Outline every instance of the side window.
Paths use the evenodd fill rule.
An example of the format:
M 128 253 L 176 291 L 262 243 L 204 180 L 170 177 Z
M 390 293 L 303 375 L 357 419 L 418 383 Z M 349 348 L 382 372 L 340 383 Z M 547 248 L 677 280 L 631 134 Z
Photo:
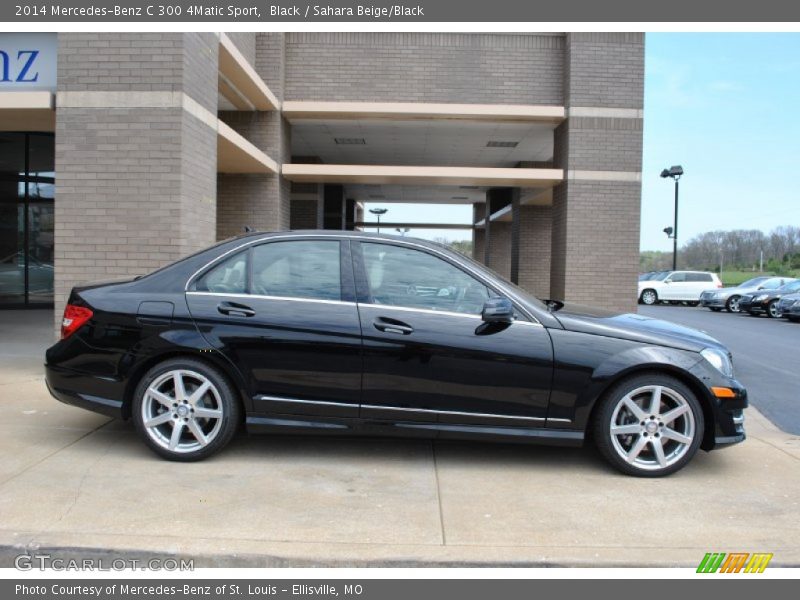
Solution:
M 340 243 L 336 240 L 304 240 L 266 243 L 253 248 L 253 257 L 251 293 L 259 295 L 326 300 L 341 300 L 340 253 Z
M 781 287 L 783 280 L 779 278 L 772 278 L 764 282 L 761 287 L 764 289 L 775 289 Z
M 704 274 L 700 274 L 700 281 L 707 282 L 713 282 L 713 278 L 711 274 L 705 273 Z
M 481 283 L 460 269 L 439 258 L 418 250 L 384 244 L 361 243 L 371 302 L 385 305 L 473 314 L 480 314 L 490 291 Z
M 685 282 L 686 280 L 686 273 L 684 272 L 674 272 L 669 277 L 671 281 L 676 283 L 681 282 Z
M 246 293 L 247 273 L 247 250 L 236 254 L 226 259 L 208 271 L 200 278 L 196 282 L 196 290 L 201 291 L 221 293 Z

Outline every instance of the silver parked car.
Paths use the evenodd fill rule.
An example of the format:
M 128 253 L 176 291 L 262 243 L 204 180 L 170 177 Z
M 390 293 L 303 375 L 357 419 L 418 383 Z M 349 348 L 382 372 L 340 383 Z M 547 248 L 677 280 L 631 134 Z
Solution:
M 700 302 L 701 306 L 706 307 L 713 311 L 720 311 L 725 308 L 728 312 L 736 313 L 740 312 L 739 301 L 742 296 L 761 290 L 771 290 L 779 288 L 788 283 L 796 280 L 794 278 L 784 277 L 760 276 L 744 282 L 738 286 L 719 289 L 712 289 L 704 291 L 700 297 Z

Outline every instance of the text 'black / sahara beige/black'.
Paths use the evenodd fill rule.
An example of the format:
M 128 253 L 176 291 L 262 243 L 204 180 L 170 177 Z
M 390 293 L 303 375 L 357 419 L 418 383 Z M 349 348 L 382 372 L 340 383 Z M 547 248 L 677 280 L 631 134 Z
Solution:
M 428 242 L 355 232 L 303 231 L 250 234 L 226 241 L 145 276 L 128 281 L 88 285 L 72 289 L 64 315 L 61 340 L 46 351 L 46 380 L 52 395 L 64 402 L 123 419 L 132 418 L 145 443 L 164 458 L 186 461 L 205 458 L 225 447 L 243 421 L 249 431 L 325 434 L 363 434 L 581 445 L 589 437 L 608 461 L 624 473 L 642 476 L 662 476 L 682 469 L 699 449 L 709 450 L 744 440 L 743 410 L 747 405 L 747 392 L 734 377 L 730 353 L 716 340 L 696 330 L 631 314 L 618 314 L 539 300 L 469 258 Z

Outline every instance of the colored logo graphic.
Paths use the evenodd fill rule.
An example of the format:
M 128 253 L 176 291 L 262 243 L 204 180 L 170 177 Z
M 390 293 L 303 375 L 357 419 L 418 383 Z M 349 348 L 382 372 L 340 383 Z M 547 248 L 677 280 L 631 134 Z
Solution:
M 741 572 L 748 573 L 763 573 L 766 568 L 773 557 L 773 553 L 706 553 L 695 572 L 700 573 L 737 573 Z

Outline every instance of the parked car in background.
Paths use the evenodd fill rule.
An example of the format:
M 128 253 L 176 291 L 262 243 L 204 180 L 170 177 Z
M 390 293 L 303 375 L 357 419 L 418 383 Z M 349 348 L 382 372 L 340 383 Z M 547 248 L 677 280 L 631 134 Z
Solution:
M 64 311 L 61 340 L 46 352 L 46 382 L 52 394 L 63 402 L 119 418 L 131 418 L 144 442 L 159 455 L 177 461 L 200 460 L 225 447 L 244 421 L 248 430 L 268 433 L 355 434 L 468 439 L 576 445 L 590 438 L 609 462 L 624 473 L 646 477 L 667 475 L 686 465 L 698 449 L 710 450 L 743 441 L 747 391 L 734 377 L 731 354 L 723 344 L 699 331 L 660 320 L 539 300 L 463 255 L 425 241 L 355 232 L 314 231 L 251 234 L 228 240 L 148 275 L 125 282 L 74 287 Z
M 752 315 L 757 316 L 761 314 L 765 314 L 771 318 L 778 318 L 782 315 L 778 304 L 783 296 L 800 292 L 800 280 L 793 280 L 781 287 L 774 290 L 765 290 L 743 295 L 739 301 L 739 307 L 742 312 L 747 312 Z
M 739 304 L 742 297 L 763 290 L 775 290 L 794 280 L 793 278 L 785 277 L 759 276 L 744 282 L 738 286 L 714 290 L 710 289 L 704 291 L 700 298 L 700 305 L 714 311 L 720 311 L 724 309 L 735 314 L 741 311 Z
M 783 296 L 778 303 L 778 310 L 781 316 L 792 321 L 800 321 L 800 293 L 794 293 L 792 294 L 788 294 Z
M 650 305 L 663 301 L 678 302 L 687 302 L 695 306 L 699 303 L 700 297 L 703 291 L 711 287 L 723 287 L 721 282 L 716 273 L 696 271 L 664 271 L 656 274 L 653 278 L 639 281 L 638 286 L 638 294 L 639 302 Z

